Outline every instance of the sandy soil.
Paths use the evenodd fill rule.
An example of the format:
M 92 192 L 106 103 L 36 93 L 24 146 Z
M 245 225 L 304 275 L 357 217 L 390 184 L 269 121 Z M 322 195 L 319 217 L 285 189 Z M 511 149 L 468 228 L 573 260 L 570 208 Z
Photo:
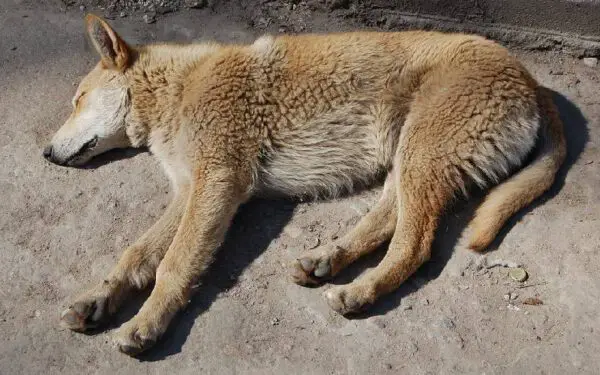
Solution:
M 479 258 L 460 247 L 459 236 L 475 205 L 460 203 L 447 217 L 438 234 L 433 259 L 397 291 L 374 306 L 367 315 L 349 320 L 331 312 L 321 294 L 328 286 L 316 289 L 300 288 L 289 281 L 285 265 L 308 248 L 324 243 L 349 229 L 377 198 L 378 189 L 335 201 L 307 203 L 256 201 L 245 206 L 237 217 L 220 255 L 188 308 L 178 318 L 161 344 L 138 360 L 119 354 L 111 344 L 111 329 L 92 335 L 80 335 L 58 328 L 58 314 L 83 287 L 101 279 L 115 263 L 124 247 L 144 231 L 161 213 L 169 199 L 168 184 L 151 154 L 124 150 L 95 161 L 89 169 L 68 169 L 48 164 L 41 156 L 42 148 L 70 111 L 69 101 L 79 78 L 90 69 L 97 59 L 84 42 L 81 11 L 77 8 L 62 10 L 54 4 L 12 0 L 0 4 L 0 231 L 0 284 L 0 370 L 2 374 L 210 373 L 385 374 L 541 373 L 550 374 L 600 372 L 600 230 L 600 127 L 599 68 L 586 67 L 579 60 L 553 53 L 516 52 L 540 81 L 558 92 L 556 99 L 567 127 L 570 155 L 554 189 L 532 208 L 526 210 L 511 222 L 486 257 L 522 263 L 531 276 L 524 285 L 510 280 L 504 267 L 478 271 Z M 227 12 L 204 9 L 162 15 L 147 25 L 139 14 L 112 21 L 129 41 L 216 39 L 223 41 L 249 41 L 262 32 L 356 29 L 360 25 L 323 13 L 311 17 L 308 10 L 270 21 L 257 12 L 239 8 Z M 381 259 L 382 251 L 342 274 L 334 283 L 344 283 Z M 115 319 L 115 327 L 134 314 L 142 298 Z M 543 306 L 523 305 L 527 297 L 541 298 Z

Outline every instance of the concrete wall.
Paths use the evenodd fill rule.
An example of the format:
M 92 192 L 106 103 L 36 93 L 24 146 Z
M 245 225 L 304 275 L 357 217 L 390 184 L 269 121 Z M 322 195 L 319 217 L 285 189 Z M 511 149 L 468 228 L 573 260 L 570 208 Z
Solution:
M 450 17 L 462 21 L 494 23 L 526 27 L 547 29 L 559 32 L 573 33 L 581 35 L 600 37 L 600 0 L 397 0 L 393 1 L 385 0 L 365 2 L 373 8 L 386 9 L 392 9 L 399 11 Z

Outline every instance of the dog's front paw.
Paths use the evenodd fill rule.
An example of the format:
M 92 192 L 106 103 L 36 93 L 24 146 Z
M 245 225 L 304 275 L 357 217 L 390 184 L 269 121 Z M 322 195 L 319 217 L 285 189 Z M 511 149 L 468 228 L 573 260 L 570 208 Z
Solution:
M 157 341 L 161 334 L 160 330 L 150 325 L 140 321 L 135 316 L 134 318 L 120 327 L 116 332 L 113 339 L 114 342 L 119 351 L 130 356 L 135 356 L 153 346 Z
M 324 295 L 330 307 L 337 312 L 344 315 L 361 312 L 368 306 L 374 302 L 375 296 L 373 292 L 368 288 L 361 287 L 360 285 L 355 285 L 349 284 L 331 288 L 324 292 Z
M 82 332 L 96 328 L 106 321 L 109 315 L 108 308 L 108 297 L 101 296 L 83 298 L 75 302 L 61 313 L 60 324 L 61 326 L 75 331 Z

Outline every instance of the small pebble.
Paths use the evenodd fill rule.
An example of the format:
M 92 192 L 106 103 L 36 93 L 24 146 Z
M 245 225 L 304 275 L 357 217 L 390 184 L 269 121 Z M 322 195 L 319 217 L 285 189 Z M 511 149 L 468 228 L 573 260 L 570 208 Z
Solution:
M 280 322 L 279 318 L 275 317 L 277 318 L 273 318 L 271 321 L 271 325 L 274 326 L 279 325 Z
M 79 7 L 80 11 L 83 11 L 81 12 L 85 11 L 85 7 L 86 6 L 82 5 Z
M 584 66 L 585 65 L 589 67 L 596 67 L 598 63 L 598 58 L 594 57 L 588 57 L 583 59 Z
M 127 16 L 127 13 L 123 11 L 122 12 L 121 11 L 119 15 L 122 19 L 123 18 Z
M 518 282 L 523 282 L 527 280 L 528 276 L 527 272 L 522 268 L 512 268 L 508 273 L 510 278 Z

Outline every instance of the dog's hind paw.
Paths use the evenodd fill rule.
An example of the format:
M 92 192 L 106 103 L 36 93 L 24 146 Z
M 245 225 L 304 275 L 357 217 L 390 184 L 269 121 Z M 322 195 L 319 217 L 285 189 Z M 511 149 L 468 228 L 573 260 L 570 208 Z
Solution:
M 308 255 L 294 261 L 292 265 L 292 278 L 294 282 L 300 285 L 318 285 L 331 276 L 331 264 L 328 256 L 314 257 Z
M 371 292 L 370 288 L 366 288 L 359 285 L 347 284 L 349 285 L 344 285 L 333 287 L 324 292 L 323 294 L 329 305 L 333 310 L 343 315 L 360 313 L 375 301 L 375 296 L 373 292 Z

